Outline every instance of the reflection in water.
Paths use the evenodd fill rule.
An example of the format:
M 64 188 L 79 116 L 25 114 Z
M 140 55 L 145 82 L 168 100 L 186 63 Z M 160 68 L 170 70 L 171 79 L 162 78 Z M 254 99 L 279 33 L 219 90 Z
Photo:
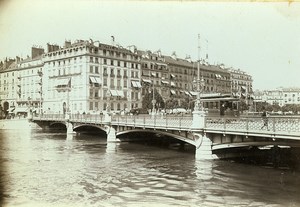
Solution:
M 195 159 L 195 163 L 197 179 L 200 180 L 208 180 L 212 179 L 213 175 L 212 169 L 213 167 L 213 161 L 211 160 L 203 160 Z
M 299 189 L 300 179 L 299 172 L 291 170 L 282 170 L 216 160 L 208 161 L 196 160 L 193 154 L 147 145 L 128 143 L 107 143 L 105 137 L 85 135 L 87 134 L 73 135 L 71 139 L 62 132 L 44 132 L 36 129 L 27 134 L 16 131 L 6 131 L 0 147 L 2 154 L 1 160 L 5 168 L 5 193 L 4 197 L 8 206 L 24 205 L 31 206 L 152 206 L 156 205 L 163 206 L 294 206 L 300 206 Z
M 108 142 L 106 146 L 106 152 L 109 153 L 115 153 L 117 150 L 117 143 L 112 142 Z

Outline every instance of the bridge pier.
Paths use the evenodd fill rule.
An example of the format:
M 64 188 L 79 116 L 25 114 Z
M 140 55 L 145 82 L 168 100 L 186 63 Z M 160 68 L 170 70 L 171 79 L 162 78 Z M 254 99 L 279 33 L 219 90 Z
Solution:
M 120 141 L 116 138 L 116 131 L 113 126 L 108 125 L 107 127 L 106 125 L 107 140 L 108 143 L 116 142 Z
M 69 122 L 66 122 L 67 134 L 73 134 L 74 133 L 73 128 L 73 124 Z
M 212 154 L 212 142 L 206 135 L 202 135 L 197 133 L 194 134 L 199 137 L 198 138 L 196 141 L 196 147 L 195 156 L 197 160 L 207 160 L 216 159 L 216 156 Z
M 210 160 L 215 158 L 212 153 L 212 141 L 204 134 L 205 122 L 205 111 L 201 110 L 195 110 L 193 113 L 193 119 L 192 123 L 191 130 L 194 136 L 195 142 L 196 151 L 195 154 L 196 159 L 201 160 Z

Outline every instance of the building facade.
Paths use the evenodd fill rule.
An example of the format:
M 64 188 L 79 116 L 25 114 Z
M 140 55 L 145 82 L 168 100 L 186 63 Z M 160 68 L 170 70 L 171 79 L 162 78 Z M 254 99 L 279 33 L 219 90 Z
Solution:
M 245 97 L 249 95 L 253 95 L 253 81 L 252 76 L 245 72 L 239 69 L 236 69 L 230 68 L 226 70 L 228 70 L 230 74 L 231 88 L 233 95 L 238 96 L 243 96 Z
M 141 108 L 143 96 L 148 92 L 156 90 L 162 97 L 164 101 L 173 100 L 177 101 L 180 107 L 185 102 L 194 102 L 197 92 L 197 75 L 199 62 L 200 76 L 204 83 L 200 90 L 202 94 L 230 94 L 238 91 L 239 87 L 246 86 L 248 91 L 252 91 L 252 77 L 241 71 L 227 70 L 219 66 L 211 65 L 203 61 L 196 62 L 188 58 L 183 59 L 176 56 L 175 52 L 170 56 L 164 55 L 159 51 L 154 52 L 139 50 L 134 46 L 125 48 L 112 42 L 110 45 L 101 43 L 91 40 L 65 41 L 63 46 L 48 44 L 45 52 L 41 47 L 32 47 L 31 56 L 24 59 L 19 58 L 7 60 L 0 64 L 0 91 L 1 105 L 6 112 L 15 107 L 16 112 L 56 113 L 60 114 L 71 113 L 100 113 L 107 110 L 118 111 L 128 111 L 135 108 Z
M 115 46 L 97 43 L 98 42 L 80 40 L 72 44 L 68 41 L 64 47 L 54 51 L 48 51 L 43 57 L 45 65 L 45 72 L 44 76 L 45 80 L 43 86 L 47 91 L 44 101 L 44 108 L 55 113 L 66 113 L 67 110 L 73 113 L 99 113 L 109 108 L 114 111 L 128 110 L 135 107 L 141 107 L 141 94 L 140 87 L 141 71 L 140 57 L 130 50 Z
M 264 102 L 268 103 L 272 105 L 278 105 L 282 107 L 283 106 L 289 104 L 300 104 L 300 88 L 278 88 L 276 89 L 270 90 L 266 90 L 260 91 L 258 90 L 254 92 L 255 103 L 256 102 Z

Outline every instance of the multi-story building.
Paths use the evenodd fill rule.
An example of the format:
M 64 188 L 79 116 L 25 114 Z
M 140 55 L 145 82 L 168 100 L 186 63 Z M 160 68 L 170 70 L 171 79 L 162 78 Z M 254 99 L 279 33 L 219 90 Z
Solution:
M 73 43 L 66 41 L 63 47 L 47 43 L 47 51 L 41 48 L 33 47 L 31 57 L 26 59 L 6 60 L 4 64 L 0 64 L 0 86 L 2 105 L 8 111 L 11 105 L 18 107 L 18 112 L 31 110 L 40 113 L 65 113 L 69 111 L 73 113 L 99 113 L 107 109 L 115 111 L 126 110 L 142 107 L 142 97 L 148 91 L 157 90 L 164 100 L 177 100 L 180 107 L 180 102 L 195 99 L 198 67 L 198 62 L 194 62 L 190 58 L 182 59 L 177 57 L 175 52 L 170 56 L 162 55 L 160 51 L 154 52 L 137 50 L 136 46 L 131 46 L 126 49 L 114 43 L 110 45 L 92 41 L 79 40 Z M 231 94 L 232 90 L 237 90 L 238 86 L 247 86 L 249 92 L 252 87 L 252 78 L 248 75 L 241 76 L 242 72 L 232 74 L 232 70 L 226 70 L 220 66 L 211 65 L 201 60 L 199 63 L 200 77 L 205 82 L 201 90 L 203 94 Z
M 279 106 L 283 106 L 287 104 L 300 104 L 300 88 L 279 88 L 271 90 L 266 90 L 260 91 L 258 90 L 254 92 L 254 98 L 256 102 L 264 102 L 274 105 L 278 104 Z
M 230 72 L 231 84 L 231 90 L 234 96 L 249 96 L 253 94 L 252 85 L 253 85 L 253 81 L 252 76 L 245 72 L 239 69 L 228 68 L 230 69 L 226 69 Z
M 42 103 L 42 76 L 43 62 L 41 56 L 44 52 L 43 48 L 32 47 L 32 55 L 24 60 L 18 57 L 9 62 L 8 60 L 2 67 L 4 67 L 0 71 L 0 89 L 1 93 L 0 97 L 2 104 L 4 113 L 10 112 L 19 113 L 26 113 L 30 111 L 39 113 L 41 109 Z
M 151 53 L 149 50 L 142 55 L 142 78 L 146 83 L 150 83 L 154 80 L 154 86 L 160 93 L 165 100 L 171 98 L 178 98 L 176 99 L 184 98 L 187 96 L 195 95 L 196 93 L 197 69 L 198 71 L 197 62 L 193 62 L 190 58 L 182 59 L 176 56 L 175 52 L 170 56 L 164 56 L 159 53 Z M 202 93 L 210 94 L 214 93 L 231 94 L 230 81 L 230 76 L 229 72 L 217 66 L 209 65 L 207 63 L 200 61 L 200 76 L 204 81 L 204 85 L 202 89 Z M 153 80 L 148 80 L 147 77 Z
M 102 44 L 98 42 L 80 40 L 72 44 L 67 41 L 64 47 L 52 50 L 55 46 L 48 45 L 48 52 L 42 56 L 45 64 L 44 71 L 44 77 L 43 88 L 47 91 L 44 101 L 44 110 L 55 112 L 64 113 L 69 109 L 73 113 L 88 113 L 98 112 L 106 110 L 108 103 L 111 110 L 118 111 L 128 109 L 135 107 L 141 107 L 141 95 L 140 91 L 141 85 L 140 81 L 141 77 L 140 71 L 141 67 L 140 60 L 140 56 L 130 50 L 110 45 Z

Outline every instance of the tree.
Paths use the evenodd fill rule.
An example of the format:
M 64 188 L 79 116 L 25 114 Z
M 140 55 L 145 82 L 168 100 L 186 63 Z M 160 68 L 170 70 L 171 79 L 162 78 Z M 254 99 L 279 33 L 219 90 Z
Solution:
M 178 106 L 178 101 L 172 98 L 167 100 L 165 105 L 166 109 L 171 109 L 179 107 Z
M 292 111 L 294 113 L 298 113 L 296 112 L 300 111 L 300 105 L 298 104 L 287 104 L 282 107 L 282 111 L 285 112 Z
M 148 110 L 153 108 L 153 102 L 152 104 L 153 96 L 153 90 L 146 90 L 142 102 L 142 108 Z M 156 109 L 161 108 L 165 108 L 165 103 L 162 97 L 155 88 L 154 90 L 154 96 L 155 102 L 156 100 L 155 107 Z
M 248 110 L 249 108 L 245 101 L 246 100 L 241 100 L 240 102 L 239 109 L 240 107 L 240 111 Z

